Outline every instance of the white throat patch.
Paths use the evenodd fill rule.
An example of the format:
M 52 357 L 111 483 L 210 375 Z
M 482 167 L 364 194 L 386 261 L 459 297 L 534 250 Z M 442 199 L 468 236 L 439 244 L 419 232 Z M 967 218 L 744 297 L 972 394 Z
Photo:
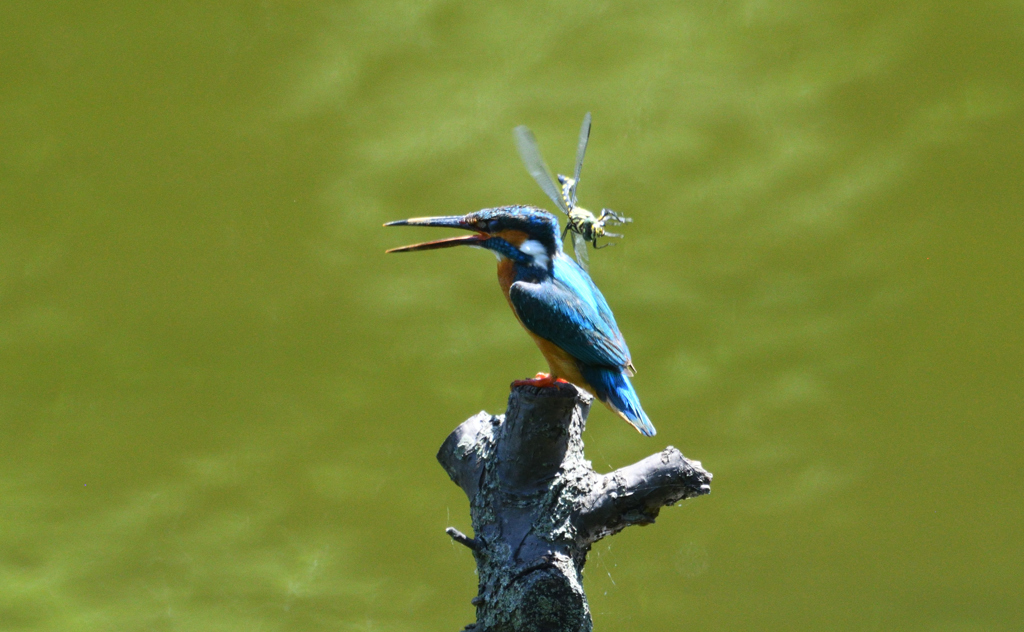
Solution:
M 546 269 L 550 261 L 545 247 L 538 240 L 526 240 L 519 248 L 521 252 L 532 257 L 534 264 Z

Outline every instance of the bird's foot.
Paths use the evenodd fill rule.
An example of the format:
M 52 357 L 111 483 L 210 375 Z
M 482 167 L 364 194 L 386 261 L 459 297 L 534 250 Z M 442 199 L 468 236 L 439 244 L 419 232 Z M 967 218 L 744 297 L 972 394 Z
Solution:
M 561 378 L 555 378 L 547 373 L 540 372 L 536 374 L 535 378 L 522 380 L 515 380 L 512 384 L 513 387 L 523 386 L 525 385 L 537 387 L 550 387 L 557 383 L 561 383 L 568 384 L 568 382 Z

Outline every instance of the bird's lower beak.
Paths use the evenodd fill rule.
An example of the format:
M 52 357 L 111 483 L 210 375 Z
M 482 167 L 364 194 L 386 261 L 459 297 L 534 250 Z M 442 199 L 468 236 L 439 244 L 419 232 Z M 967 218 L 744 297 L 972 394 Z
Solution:
M 462 245 L 475 245 L 489 238 L 488 234 L 478 231 L 473 235 L 447 238 L 400 247 L 387 250 L 386 253 L 404 252 L 444 248 Z M 457 228 L 468 230 L 477 230 L 471 226 L 464 216 L 443 216 L 441 217 L 425 217 L 394 221 L 384 224 L 384 226 L 427 226 Z

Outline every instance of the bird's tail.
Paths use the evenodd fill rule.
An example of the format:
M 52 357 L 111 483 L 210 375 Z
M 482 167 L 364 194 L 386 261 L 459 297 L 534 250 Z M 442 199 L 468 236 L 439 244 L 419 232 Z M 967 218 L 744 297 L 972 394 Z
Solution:
M 587 367 L 581 367 L 581 372 L 583 376 L 594 390 L 595 395 L 605 404 L 633 426 L 642 434 L 646 436 L 655 436 L 656 430 L 643 410 L 638 397 L 628 377 L 625 372 L 609 368 Z

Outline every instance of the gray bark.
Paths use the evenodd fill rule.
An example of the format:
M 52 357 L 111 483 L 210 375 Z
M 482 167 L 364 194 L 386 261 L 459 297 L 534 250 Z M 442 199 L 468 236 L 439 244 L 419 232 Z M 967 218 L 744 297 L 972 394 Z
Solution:
M 596 473 L 584 458 L 582 434 L 593 398 L 572 385 L 559 383 L 551 387 L 513 386 L 505 416 L 493 416 L 482 411 L 453 430 L 436 456 L 451 478 L 469 497 L 474 537 L 468 537 L 449 527 L 448 535 L 472 550 L 478 566 L 479 594 L 472 601 L 477 608 L 477 622 L 466 627 L 474 632 L 589 632 L 593 625 L 582 585 L 582 570 L 592 544 L 631 525 L 653 523 L 661 507 L 710 492 L 711 474 L 671 446 L 632 465 L 604 474 Z

